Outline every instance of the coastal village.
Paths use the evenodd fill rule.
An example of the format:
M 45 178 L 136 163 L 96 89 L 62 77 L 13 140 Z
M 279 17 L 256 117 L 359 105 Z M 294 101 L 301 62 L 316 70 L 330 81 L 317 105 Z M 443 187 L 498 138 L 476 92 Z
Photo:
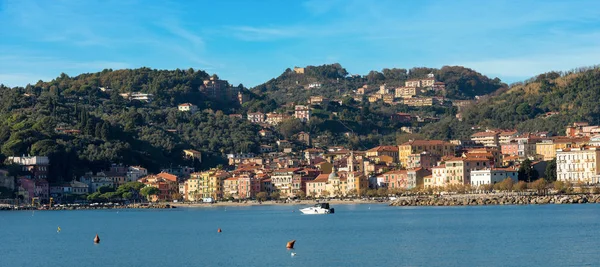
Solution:
M 20 166 L 19 177 L 11 176 L 9 170 L 0 170 L 0 186 L 13 190 L 22 203 L 42 204 L 63 202 L 67 199 L 81 201 L 104 188 L 115 189 L 133 181 L 158 190 L 146 197 L 150 201 L 173 201 L 210 202 L 228 200 L 306 199 L 396 195 L 409 190 L 426 192 L 456 191 L 456 187 L 467 187 L 474 190 L 490 187 L 509 178 L 515 183 L 519 181 L 519 169 L 523 163 L 537 176 L 522 177 L 527 182 L 547 174 L 548 163 L 556 161 L 555 180 L 576 184 L 596 184 L 600 182 L 600 127 L 581 122 L 565 126 L 565 132 L 558 137 L 546 132 L 520 132 L 514 129 L 480 129 L 467 140 L 411 140 L 393 145 L 385 145 L 357 150 L 341 146 L 325 146 L 321 144 L 324 136 L 314 136 L 309 132 L 298 132 L 290 139 L 281 139 L 275 127 L 292 118 L 305 124 L 311 121 L 315 110 L 341 100 L 312 95 L 306 103 L 287 103 L 283 107 L 287 112 L 232 114 L 228 116 L 260 125 L 261 130 L 255 133 L 261 141 L 258 151 L 223 154 L 228 164 L 206 170 L 199 170 L 189 166 L 177 166 L 163 169 L 158 173 L 149 173 L 145 166 L 126 166 L 116 163 L 102 171 L 86 173 L 69 182 L 49 185 L 47 177 L 52 162 L 45 155 L 27 155 L 6 157 L 5 166 Z M 478 100 L 457 100 L 441 97 L 446 85 L 430 74 L 423 78 L 404 81 L 404 86 L 393 87 L 382 84 L 377 89 L 365 85 L 352 91 L 354 101 L 382 102 L 391 105 L 404 104 L 411 107 L 420 107 L 440 105 L 455 106 L 459 109 L 456 117 L 460 119 L 460 110 Z M 249 100 L 242 87 L 234 87 L 214 76 L 205 80 L 199 90 L 212 99 L 243 103 Z M 400 130 L 410 133 L 417 130 L 422 125 L 437 121 L 436 117 L 415 115 L 407 113 L 395 113 L 389 118 L 393 121 L 404 123 Z M 182 149 L 181 157 L 196 162 L 203 162 L 203 152 L 193 149 Z M 119 94 L 125 99 L 152 102 L 152 94 L 132 93 Z M 198 107 L 190 103 L 177 104 L 177 111 L 183 113 L 199 112 Z M 57 134 L 82 134 L 78 129 L 56 128 Z M 306 91 L 323 86 L 318 81 L 306 85 Z M 292 72 L 302 75 L 304 68 L 295 67 Z M 110 88 L 100 87 L 101 92 L 111 92 Z
M 592 126 L 585 123 L 576 123 L 565 128 L 565 136 L 549 136 L 545 133 L 521 133 L 514 130 L 498 130 L 490 129 L 473 134 L 469 140 L 413 140 L 394 146 L 378 146 L 362 151 L 355 151 L 340 147 L 319 148 L 314 147 L 298 151 L 291 149 L 286 140 L 279 140 L 275 146 L 266 146 L 259 154 L 249 153 L 227 154 L 228 166 L 202 171 L 183 166 L 162 169 L 160 173 L 150 174 L 145 167 L 113 164 L 108 170 L 94 173 L 87 173 L 76 180 L 62 184 L 48 184 L 46 177 L 51 162 L 44 156 L 7 157 L 7 163 L 20 166 L 27 174 L 16 179 L 9 177 L 7 170 L 0 170 L 0 186 L 16 190 L 20 199 L 26 203 L 59 203 L 65 195 L 86 196 L 104 187 L 116 188 L 126 183 L 136 181 L 159 190 L 156 194 L 149 196 L 149 201 L 175 201 L 210 202 L 223 200 L 333 198 L 398 194 L 406 190 L 429 190 L 438 191 L 449 190 L 454 186 L 469 186 L 474 189 L 499 183 L 508 178 L 518 182 L 518 167 L 525 161 L 531 162 L 530 167 L 542 176 L 549 161 L 556 160 L 556 180 L 570 183 L 593 184 L 600 182 L 600 126 Z M 249 113 L 246 119 L 266 125 L 258 134 L 262 136 L 270 133 L 265 116 Z M 201 161 L 203 156 L 198 150 L 183 150 L 181 156 Z M 296 107 L 297 115 L 306 120 L 310 120 L 310 109 Z M 298 136 L 304 143 L 311 144 L 309 133 L 303 133 Z

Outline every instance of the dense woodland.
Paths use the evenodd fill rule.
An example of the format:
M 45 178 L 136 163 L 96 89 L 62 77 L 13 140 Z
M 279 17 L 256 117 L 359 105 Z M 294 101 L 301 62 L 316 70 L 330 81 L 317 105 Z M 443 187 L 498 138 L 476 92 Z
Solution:
M 600 97 L 600 70 L 596 68 L 566 73 L 546 73 L 509 88 L 498 79 L 490 79 L 470 69 L 459 67 L 396 69 L 385 69 L 380 72 L 374 71 L 364 76 L 351 76 L 338 64 L 306 67 L 305 74 L 297 74 L 289 68 L 280 76 L 250 90 L 238 85 L 251 100 L 241 105 L 224 100 L 207 98 L 199 90 L 203 80 L 210 77 L 208 73 L 192 69 L 167 71 L 145 68 L 121 70 L 110 70 L 71 77 L 63 73 L 54 80 L 16 88 L 0 87 L 0 163 L 6 156 L 45 155 L 51 157 L 50 182 L 68 181 L 89 171 L 99 171 L 114 163 L 142 165 L 154 173 L 163 167 L 184 164 L 203 169 L 223 164 L 225 153 L 256 152 L 261 144 L 273 144 L 278 139 L 294 140 L 295 135 L 301 131 L 309 132 L 315 142 L 321 146 L 344 145 L 354 149 L 367 149 L 380 144 L 395 144 L 416 138 L 454 139 L 466 138 L 475 131 L 475 126 L 561 133 L 567 123 L 578 121 L 598 123 L 600 112 L 597 102 Z M 400 86 L 408 79 L 424 77 L 433 72 L 437 78 L 447 84 L 446 96 L 455 99 L 471 99 L 477 95 L 491 94 L 496 95 L 462 111 L 463 121 L 456 120 L 457 108 L 449 106 L 415 108 L 402 105 L 393 106 L 381 103 L 357 103 L 347 94 L 367 83 L 374 88 L 384 83 L 393 86 Z M 255 111 L 293 114 L 293 107 L 284 105 L 292 102 L 305 103 L 310 95 L 321 95 L 342 100 L 343 105 L 333 101 L 327 106 L 313 106 L 313 115 L 307 124 L 291 118 L 274 128 L 275 136 L 270 139 L 260 138 L 257 134 L 261 126 L 227 115 L 235 113 L 244 114 Z M 437 117 L 441 120 L 436 123 L 397 123 L 389 118 L 396 112 L 406 112 L 424 117 Z M 148 103 L 126 100 L 118 94 L 126 92 L 141 92 L 154 94 L 154 101 Z M 203 163 L 186 160 L 182 157 L 182 149 L 196 149 L 203 153 Z M 177 111 L 177 105 L 188 102 L 197 105 L 200 111 L 193 114 Z M 420 133 L 410 134 L 400 131 L 401 126 L 422 126 Z M 314 82 L 323 83 L 321 88 L 306 90 L 305 85 Z M 79 130 L 80 134 L 60 133 L 57 129 Z M 298 150 L 306 147 L 298 142 L 293 142 Z M 100 87 L 112 88 L 110 92 L 101 92 Z M 560 112 L 547 118 L 546 112 Z

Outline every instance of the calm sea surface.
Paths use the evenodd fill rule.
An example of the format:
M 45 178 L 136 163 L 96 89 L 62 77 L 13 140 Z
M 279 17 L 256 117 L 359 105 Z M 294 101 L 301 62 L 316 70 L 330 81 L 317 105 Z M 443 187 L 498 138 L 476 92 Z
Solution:
M 303 206 L 273 206 L 198 208 L 183 208 L 167 210 L 131 210 L 0 212 L 0 266 L 52 267 L 57 266 L 340 266 L 600 266 L 600 205 L 491 206 L 483 207 L 427 207 L 411 208 L 364 204 L 360 205 L 336 205 L 334 215 L 301 215 L 297 210 Z M 295 258 L 285 247 L 286 242 L 296 238 Z M 102 242 L 96 245 L 92 242 L 97 232 Z M 217 233 L 217 228 L 222 228 L 223 233 Z M 63 231 L 57 233 L 58 225 Z

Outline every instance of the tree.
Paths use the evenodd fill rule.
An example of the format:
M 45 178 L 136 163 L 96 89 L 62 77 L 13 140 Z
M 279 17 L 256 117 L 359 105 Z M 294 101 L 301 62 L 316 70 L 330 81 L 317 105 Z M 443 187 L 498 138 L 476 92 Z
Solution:
M 557 167 L 556 162 L 556 158 L 552 159 L 554 160 L 549 161 L 544 172 L 545 176 L 544 178 L 549 182 L 552 182 L 557 180 L 556 177 L 556 169 Z
M 527 183 L 523 181 L 521 181 L 517 182 L 514 186 L 514 189 L 519 192 L 523 192 L 527 190 Z
M 518 176 L 519 181 L 525 181 L 530 182 L 536 180 L 538 177 L 537 171 L 533 169 L 531 160 L 527 159 L 525 159 L 521 164 L 518 170 L 518 172 L 519 178 Z
M 256 199 L 261 202 L 262 202 L 266 201 L 267 197 L 267 193 L 265 192 L 260 192 L 256 194 Z
M 321 191 L 321 197 L 326 198 L 330 195 L 330 192 L 326 190 L 322 190 L 324 191 Z
M 274 200 L 279 200 L 280 196 L 280 193 L 278 192 L 272 192 L 271 195 L 271 199 Z
M 353 189 L 349 190 L 347 194 L 349 196 L 355 197 L 357 195 L 357 191 L 354 187 Z
M 155 196 L 159 194 L 160 192 L 160 190 L 158 188 L 150 186 L 148 186 L 143 188 L 142 188 L 140 192 L 142 196 L 147 197 L 145 198 L 149 199 L 152 197 L 150 196 Z
M 562 194 L 566 193 L 567 189 L 567 185 L 562 181 L 555 181 L 553 184 L 554 189 L 558 192 L 556 193 Z
M 296 196 L 300 198 L 301 199 L 305 199 L 306 197 L 306 193 L 302 190 L 297 190 L 296 192 Z
M 502 181 L 498 183 L 495 184 L 493 188 L 496 190 L 501 191 L 511 191 L 514 183 L 512 178 L 507 178 Z
M 99 194 L 104 194 L 110 192 L 114 192 L 114 188 L 110 186 L 106 185 L 104 186 L 102 186 L 97 189 L 97 192 L 101 193 Z
M 387 195 L 388 191 L 387 188 L 383 187 L 379 187 L 381 188 L 377 189 L 377 196 L 382 197 L 388 196 Z
M 529 184 L 529 188 L 537 190 L 539 194 L 544 194 L 546 190 L 547 183 L 546 180 L 542 179 L 539 179 Z

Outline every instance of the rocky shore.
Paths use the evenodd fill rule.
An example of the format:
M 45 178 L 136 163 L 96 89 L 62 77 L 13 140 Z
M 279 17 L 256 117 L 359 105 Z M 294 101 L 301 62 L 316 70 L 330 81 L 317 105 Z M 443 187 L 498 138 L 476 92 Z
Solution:
M 596 203 L 600 203 L 600 194 L 578 194 L 574 195 L 490 195 L 451 195 L 453 196 L 406 197 L 395 200 L 391 202 L 390 206 L 471 206 L 494 205 L 530 205 L 553 204 L 573 204 Z
M 167 209 L 176 208 L 178 207 L 168 204 L 157 203 L 155 204 L 140 204 L 118 205 L 77 205 L 59 206 L 59 205 L 48 208 L 49 207 L 40 207 L 22 206 L 18 207 L 10 205 L 6 205 L 0 206 L 0 210 L 89 210 L 112 209 Z

